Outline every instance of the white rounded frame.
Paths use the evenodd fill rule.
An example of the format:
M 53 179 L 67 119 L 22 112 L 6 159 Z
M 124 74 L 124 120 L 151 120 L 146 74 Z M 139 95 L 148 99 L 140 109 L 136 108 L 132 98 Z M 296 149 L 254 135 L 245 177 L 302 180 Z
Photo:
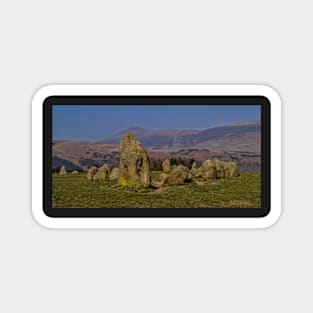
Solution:
M 190 229 L 223 228 L 227 229 L 234 228 L 265 228 L 271 226 L 279 219 L 282 208 L 282 175 L 281 171 L 282 167 L 281 147 L 282 141 L 281 101 L 277 92 L 269 86 L 261 85 L 49 85 L 38 90 L 32 101 L 32 212 L 37 222 L 43 226 L 50 228 L 87 228 L 124 229 L 128 228 L 143 229 L 175 229 Z M 102 217 L 92 218 L 55 218 L 47 216 L 43 209 L 43 101 L 50 96 L 70 96 L 116 96 L 120 95 L 131 96 L 169 96 L 173 95 L 184 96 L 264 96 L 271 102 L 271 209 L 269 214 L 264 217 L 252 218 L 209 218 L 205 217 L 197 218 L 109 218 Z

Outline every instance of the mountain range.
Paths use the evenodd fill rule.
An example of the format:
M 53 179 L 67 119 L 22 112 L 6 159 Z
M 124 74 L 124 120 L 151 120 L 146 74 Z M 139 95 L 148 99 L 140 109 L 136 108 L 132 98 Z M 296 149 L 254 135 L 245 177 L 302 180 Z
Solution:
M 139 127 L 131 127 L 110 137 L 103 140 L 102 143 L 118 144 L 126 131 L 132 133 L 143 145 L 146 149 L 167 149 L 190 148 L 205 148 L 221 150 L 230 150 L 254 152 L 260 152 L 261 125 L 259 121 L 247 121 L 213 127 L 204 130 L 186 129 L 170 129 L 152 130 Z
M 190 129 L 168 129 L 152 130 L 139 127 L 130 127 L 107 138 L 99 142 L 65 141 L 54 141 L 52 146 L 53 156 L 53 169 L 63 165 L 70 170 L 76 169 L 81 170 L 85 170 L 92 165 L 101 165 L 105 163 L 111 166 L 117 166 L 119 155 L 119 144 L 121 139 L 125 132 L 130 132 L 138 139 L 147 150 L 150 157 L 161 159 L 176 157 L 194 159 L 200 163 L 207 159 L 211 159 L 216 158 L 227 161 L 233 161 L 237 162 L 241 170 L 260 170 L 261 129 L 261 125 L 259 121 L 247 121 L 243 122 L 217 126 L 202 130 Z

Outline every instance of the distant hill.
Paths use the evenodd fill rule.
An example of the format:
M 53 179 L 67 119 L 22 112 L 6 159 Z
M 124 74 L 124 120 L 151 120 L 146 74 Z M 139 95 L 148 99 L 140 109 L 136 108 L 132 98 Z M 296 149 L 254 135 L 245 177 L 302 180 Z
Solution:
M 84 143 L 82 146 L 80 142 L 61 142 L 53 144 L 53 168 L 59 168 L 62 164 L 69 170 L 77 169 L 82 170 L 86 170 L 93 165 L 100 166 L 106 163 L 111 167 L 118 166 L 119 158 L 119 145 L 106 144 L 102 143 Z M 150 158 L 159 159 L 163 160 L 167 158 L 172 158 L 193 159 L 200 165 L 205 159 L 213 159 L 215 158 L 226 161 L 233 161 L 237 163 L 241 171 L 260 171 L 261 161 L 260 154 L 251 152 L 229 151 L 220 151 L 201 148 L 185 148 L 183 149 L 147 149 Z M 79 154 L 76 153 L 80 150 Z
M 71 163 L 67 165 L 73 168 L 73 165 L 81 169 L 85 170 L 89 167 L 93 165 L 97 165 L 98 166 L 108 162 L 109 165 L 113 165 L 117 163 L 119 155 L 119 149 L 118 145 L 107 144 L 99 143 L 85 142 L 75 141 L 54 141 L 52 147 L 52 156 L 53 168 L 63 165 L 67 168 L 67 166 L 63 161 L 62 165 L 60 160 L 64 160 Z
M 144 147 L 152 149 L 176 147 L 178 146 L 177 141 L 180 141 L 183 136 L 188 135 L 197 134 L 200 130 L 186 129 L 187 130 L 181 129 L 172 129 L 152 130 L 139 127 L 130 127 L 125 130 L 118 133 L 102 141 L 103 143 L 119 144 L 125 132 L 130 132 L 141 142 Z
M 232 161 L 237 162 L 241 171 L 260 171 L 260 166 L 261 126 L 259 121 L 247 121 L 243 122 L 212 127 L 204 130 L 184 129 L 179 129 L 151 130 L 138 127 L 132 127 L 125 130 L 134 134 L 147 150 L 150 157 L 160 159 L 175 157 L 194 159 L 200 164 L 205 160 L 216 158 L 227 161 Z M 76 168 L 85 170 L 94 165 L 100 166 L 106 162 L 110 167 L 118 165 L 119 155 L 119 144 L 121 139 L 125 132 L 123 131 L 114 135 L 101 142 L 55 141 L 52 146 L 53 156 L 53 168 L 63 165 L 70 169 Z
M 57 157 L 53 157 L 52 161 L 52 165 L 53 169 L 58 169 L 62 166 L 65 166 L 67 170 L 71 171 L 76 170 L 82 171 L 80 170 L 82 170 L 81 166 L 78 165 L 73 163 L 68 160 Z
M 228 150 L 254 152 L 260 152 L 261 125 L 259 121 L 245 121 L 241 122 L 213 127 L 204 130 L 184 129 L 179 129 L 151 130 L 139 127 L 131 127 L 110 137 L 103 140 L 103 143 L 119 144 L 123 134 L 127 131 L 135 135 L 142 144 L 148 149 L 190 148 L 194 147 L 199 148 L 206 148 L 222 150 Z

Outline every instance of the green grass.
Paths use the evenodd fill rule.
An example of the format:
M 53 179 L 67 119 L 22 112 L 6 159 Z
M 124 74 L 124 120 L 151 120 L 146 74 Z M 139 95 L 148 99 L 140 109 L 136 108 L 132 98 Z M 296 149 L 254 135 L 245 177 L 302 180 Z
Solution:
M 123 187 L 118 186 L 117 182 L 107 182 L 103 183 L 96 181 L 88 181 L 85 173 L 74 175 L 69 174 L 62 176 L 53 173 L 53 185 L 52 206 L 55 208 L 77 208 L 81 207 L 92 208 L 118 207 L 129 208 L 162 208 L 221 208 L 225 207 L 238 208 L 246 208 L 253 207 L 257 208 L 261 206 L 261 179 L 259 173 L 250 172 L 248 173 L 241 173 L 241 177 L 217 180 L 205 181 L 199 180 L 181 185 L 168 187 L 164 187 L 160 189 Z M 159 172 L 152 172 L 152 178 L 154 179 L 159 176 Z

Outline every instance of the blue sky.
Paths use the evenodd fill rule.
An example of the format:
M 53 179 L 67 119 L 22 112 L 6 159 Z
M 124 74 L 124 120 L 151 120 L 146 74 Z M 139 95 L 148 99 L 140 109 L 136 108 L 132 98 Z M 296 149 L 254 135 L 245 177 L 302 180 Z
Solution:
M 232 105 L 228 106 L 201 105 L 179 106 L 164 105 L 146 106 L 111 105 L 97 106 L 92 105 L 76 106 L 57 105 L 53 107 L 52 111 L 53 129 L 53 140 L 77 140 L 98 141 L 106 138 L 129 127 L 136 126 L 151 129 L 205 129 L 217 125 L 240 121 L 253 120 L 260 120 L 261 114 L 261 107 L 253 105 L 249 106 Z

